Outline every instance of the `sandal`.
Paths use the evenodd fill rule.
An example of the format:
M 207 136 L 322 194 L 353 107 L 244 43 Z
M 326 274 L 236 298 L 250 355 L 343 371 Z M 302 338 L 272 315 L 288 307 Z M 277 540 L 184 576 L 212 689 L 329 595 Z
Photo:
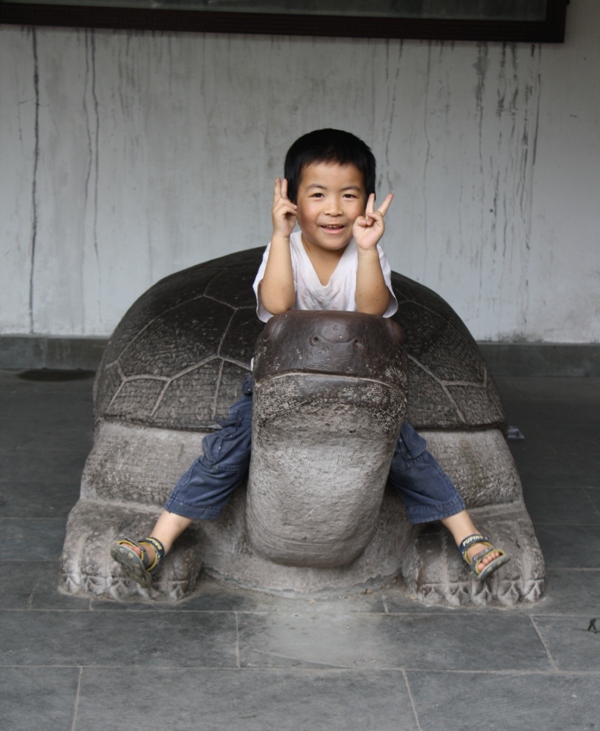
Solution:
M 495 548 L 488 537 L 478 534 L 473 534 L 464 539 L 458 547 L 463 559 L 469 566 L 471 570 L 476 576 L 478 580 L 483 580 L 488 576 L 511 559 L 503 550 Z M 489 546 L 477 554 L 470 560 L 467 555 L 468 549 L 473 545 L 479 543 Z M 498 552 L 500 555 L 479 571 L 477 567 L 483 558 L 493 552 Z
M 153 575 L 158 569 L 165 555 L 165 550 L 163 545 L 157 538 L 149 537 L 134 541 L 126 538 L 118 541 L 111 549 L 111 555 L 114 560 L 121 565 L 127 575 L 145 588 L 149 588 L 151 584 Z M 144 544 L 152 546 L 155 551 L 155 558 L 151 562 Z M 135 547 L 140 549 L 141 555 L 137 554 L 133 549 Z

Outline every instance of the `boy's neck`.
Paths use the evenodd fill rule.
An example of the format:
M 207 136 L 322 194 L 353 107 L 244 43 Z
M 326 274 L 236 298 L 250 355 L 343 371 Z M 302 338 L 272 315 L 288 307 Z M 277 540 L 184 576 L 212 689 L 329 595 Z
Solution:
M 342 249 L 334 250 L 324 249 L 306 241 L 302 234 L 301 239 L 304 248 L 315 271 L 320 282 L 323 286 L 327 285 L 338 264 L 349 244 Z

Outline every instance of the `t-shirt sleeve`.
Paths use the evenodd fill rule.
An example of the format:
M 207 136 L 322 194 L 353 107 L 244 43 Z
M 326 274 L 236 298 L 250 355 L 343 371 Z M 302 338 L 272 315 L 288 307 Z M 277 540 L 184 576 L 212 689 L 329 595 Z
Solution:
M 377 245 L 380 261 L 382 271 L 386 285 L 390 293 L 390 297 L 387 309 L 383 314 L 383 317 L 390 318 L 398 311 L 398 303 L 391 284 L 391 268 L 383 250 L 379 245 Z
M 267 322 L 274 315 L 268 311 L 262 304 L 259 297 L 259 286 L 264 276 L 270 249 L 270 242 L 265 250 L 261 264 L 253 284 L 253 289 L 256 297 L 257 305 L 256 311 L 259 318 L 262 322 Z

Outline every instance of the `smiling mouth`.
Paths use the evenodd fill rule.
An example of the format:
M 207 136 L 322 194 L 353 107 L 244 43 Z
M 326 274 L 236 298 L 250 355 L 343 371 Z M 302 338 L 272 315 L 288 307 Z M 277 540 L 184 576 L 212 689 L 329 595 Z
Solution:
M 321 228 L 325 229 L 323 230 L 335 232 L 343 230 L 345 228 L 343 225 L 339 224 L 331 224 L 329 225 L 322 225 Z

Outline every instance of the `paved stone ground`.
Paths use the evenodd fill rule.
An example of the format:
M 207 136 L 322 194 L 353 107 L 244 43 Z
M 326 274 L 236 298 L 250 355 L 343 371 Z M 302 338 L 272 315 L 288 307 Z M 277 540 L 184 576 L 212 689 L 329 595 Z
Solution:
M 5 731 L 105 731 L 109 729 L 145 730 L 312 731 L 492 731 L 565 731 L 600 728 L 600 378 L 499 379 L 508 417 L 526 436 L 511 445 L 523 478 L 526 499 L 548 564 L 547 596 L 534 607 L 511 609 L 429 609 L 415 603 L 398 584 L 367 595 L 330 598 L 286 599 L 237 590 L 206 580 L 193 598 L 172 607 L 117 603 L 64 596 L 58 592 L 58 564 L 68 512 L 77 499 L 79 477 L 92 440 L 91 379 L 59 382 L 26 381 L 13 371 L 0 371 L 0 720 Z M 587 630 L 595 617 L 599 633 Z

